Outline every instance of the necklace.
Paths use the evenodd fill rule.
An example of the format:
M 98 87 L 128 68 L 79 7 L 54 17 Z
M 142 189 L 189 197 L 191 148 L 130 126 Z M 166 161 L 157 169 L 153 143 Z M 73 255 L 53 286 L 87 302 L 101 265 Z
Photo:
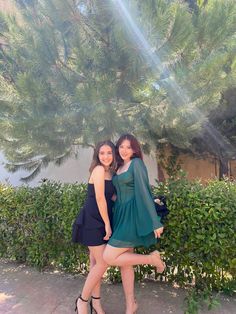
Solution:
M 130 159 L 130 161 L 125 164 L 124 164 L 118 169 L 117 174 L 120 174 L 127 171 L 129 168 L 131 161 Z

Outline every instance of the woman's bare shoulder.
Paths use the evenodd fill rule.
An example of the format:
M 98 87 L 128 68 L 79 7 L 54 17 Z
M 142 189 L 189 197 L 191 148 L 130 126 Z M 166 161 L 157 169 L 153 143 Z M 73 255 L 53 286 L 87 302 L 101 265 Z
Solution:
M 91 174 L 91 177 L 94 177 L 92 178 L 103 175 L 104 177 L 105 171 L 105 170 L 103 166 L 99 165 L 97 165 L 93 170 Z

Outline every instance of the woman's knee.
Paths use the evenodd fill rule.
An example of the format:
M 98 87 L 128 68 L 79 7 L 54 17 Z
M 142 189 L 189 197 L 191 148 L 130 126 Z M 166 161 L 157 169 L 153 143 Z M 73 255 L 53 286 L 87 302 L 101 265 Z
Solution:
M 94 262 L 92 266 L 92 267 L 96 266 L 104 268 L 107 268 L 109 266 L 107 262 L 105 261 L 103 257 L 103 252 L 102 254 L 98 254 L 98 255 L 94 257 Z
M 105 271 L 108 267 L 109 266 L 108 263 L 103 260 L 98 262 L 97 262 L 95 266 L 101 268 L 105 269 L 103 270 Z
M 103 258 L 105 262 L 109 265 L 113 265 L 111 266 L 115 265 L 115 260 L 111 253 L 110 253 L 108 249 L 105 249 L 103 254 Z

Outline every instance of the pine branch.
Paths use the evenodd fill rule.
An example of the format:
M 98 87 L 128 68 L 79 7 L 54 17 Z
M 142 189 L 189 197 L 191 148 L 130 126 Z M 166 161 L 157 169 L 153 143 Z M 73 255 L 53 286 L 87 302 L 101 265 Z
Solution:
M 82 22 L 81 21 L 95 34 L 97 39 L 98 39 L 102 42 L 108 47 L 109 47 L 109 43 L 106 39 L 105 41 L 104 37 L 93 27 L 89 23 L 87 19 L 77 12 L 74 15 L 74 20 L 78 22 Z
M 22 178 L 20 180 L 26 183 L 27 183 L 33 180 L 40 172 L 42 168 L 42 164 L 40 162 L 37 167 L 28 175 L 24 177 L 20 177 Z

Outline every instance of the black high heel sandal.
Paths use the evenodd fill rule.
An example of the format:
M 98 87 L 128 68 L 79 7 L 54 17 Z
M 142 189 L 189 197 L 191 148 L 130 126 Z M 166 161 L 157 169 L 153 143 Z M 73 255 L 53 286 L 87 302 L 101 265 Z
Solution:
M 97 300 L 101 299 L 101 297 L 97 297 L 91 296 L 90 305 L 90 313 L 93 314 L 93 310 L 95 314 L 97 314 L 97 312 L 93 306 L 93 302 L 92 301 L 93 299 Z
M 80 295 L 76 298 L 75 303 L 75 312 L 78 314 L 79 314 L 78 310 L 78 306 L 77 305 L 78 299 L 82 300 L 84 302 L 88 302 L 88 300 L 83 299 L 81 295 Z

